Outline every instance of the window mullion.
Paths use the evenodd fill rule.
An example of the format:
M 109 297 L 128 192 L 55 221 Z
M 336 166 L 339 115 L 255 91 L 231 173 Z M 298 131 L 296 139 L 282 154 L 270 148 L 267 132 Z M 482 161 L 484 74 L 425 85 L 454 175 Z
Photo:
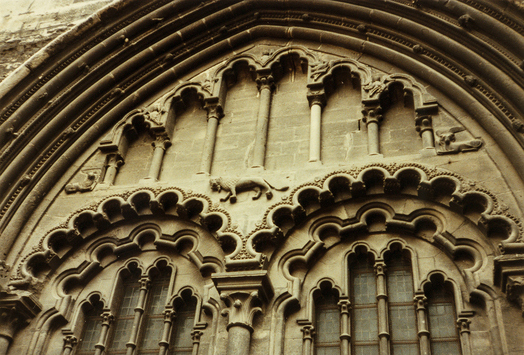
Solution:
M 350 318 L 351 303 L 347 298 L 339 300 L 338 304 L 340 308 L 340 327 L 341 335 L 340 333 L 341 345 L 340 343 L 341 349 L 341 355 L 350 355 L 350 338 L 351 340 Z
M 389 338 L 390 336 L 389 331 L 388 310 L 386 288 L 386 279 L 385 274 L 386 266 L 384 261 L 377 261 L 374 266 L 376 275 L 377 291 L 378 310 L 379 342 L 379 350 L 380 355 L 389 355 Z
M 176 316 L 175 311 L 170 307 L 166 307 L 165 311 L 163 312 L 164 316 L 164 326 L 161 341 L 159 342 L 160 348 L 159 355 L 165 355 L 169 347 L 169 339 L 171 339 L 171 334 L 172 330 L 173 322 Z
M 108 331 L 111 324 L 114 320 L 114 315 L 109 311 L 107 311 L 102 314 L 102 327 L 98 343 L 95 346 L 95 355 L 101 355 L 104 351 L 106 347 L 107 337 Z
M 312 346 L 313 336 L 315 332 L 314 328 L 311 324 L 307 324 L 301 328 L 301 330 L 303 334 L 303 351 L 302 355 L 311 355 L 312 353 Z
M 129 340 L 126 344 L 127 349 L 126 351 L 126 355 L 132 355 L 137 345 L 138 330 L 140 326 L 141 321 L 144 311 L 147 292 L 151 285 L 151 281 L 148 277 L 144 277 L 140 279 L 140 287 L 138 300 L 137 305 L 134 310 L 134 315 L 133 324 Z
M 414 298 L 416 310 L 418 327 L 418 332 L 421 355 L 430 354 L 430 349 L 428 324 L 427 319 L 427 307 L 426 309 L 427 300 L 426 296 L 421 292 L 417 292 L 415 298 Z

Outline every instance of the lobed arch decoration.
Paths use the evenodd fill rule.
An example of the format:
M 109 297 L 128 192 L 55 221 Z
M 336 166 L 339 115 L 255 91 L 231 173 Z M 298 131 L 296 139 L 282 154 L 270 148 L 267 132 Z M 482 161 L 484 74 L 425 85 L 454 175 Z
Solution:
M 0 195 L 0 229 L 6 238 L 2 253 L 7 255 L 14 240 L 38 204 L 68 167 L 70 161 L 76 161 L 85 146 L 89 146 L 130 112 L 164 95 L 165 88 L 202 65 L 260 38 L 294 39 L 349 48 L 365 55 L 388 61 L 415 76 L 425 78 L 428 83 L 456 100 L 494 139 L 518 173 L 523 174 L 522 134 L 524 105 L 520 96 L 523 22 L 506 8 L 486 1 L 458 2 L 450 8 L 444 2 L 418 1 L 411 3 L 399 0 L 390 3 L 325 1 L 321 3 L 290 1 L 283 3 L 275 0 L 206 2 L 201 6 L 189 0 L 173 2 L 162 0 L 142 4 L 132 0 L 126 0 L 106 7 L 91 18 L 45 48 L 3 82 L 0 91 L 1 122 Z M 480 50 L 488 55 L 484 58 L 477 54 Z
M 260 243 L 282 243 L 291 230 L 322 211 L 341 202 L 364 197 L 371 199 L 380 196 L 416 196 L 421 199 L 445 205 L 449 210 L 463 215 L 472 220 L 485 236 L 502 226 L 504 236 L 500 242 L 499 248 L 503 251 L 507 248 L 522 248 L 522 227 L 519 221 L 508 212 L 504 204 L 499 201 L 494 194 L 454 173 L 417 164 L 371 164 L 354 170 L 334 172 L 312 183 L 307 183 L 297 187 L 291 192 L 288 198 L 270 207 L 265 213 L 262 224 L 247 236 L 249 242 L 247 246 L 249 252 L 255 255 Z M 355 217 L 352 223 L 359 222 L 353 228 L 364 228 L 367 224 L 364 215 Z M 418 219 L 412 216 L 417 222 L 432 221 L 435 217 Z M 395 213 L 387 212 L 384 219 L 391 218 Z M 406 221 L 398 221 L 400 226 Z M 388 223 L 397 223 L 388 219 Z M 364 216 L 364 221 L 358 220 Z M 444 223 L 441 218 L 440 226 Z
M 200 251 L 204 246 L 202 233 L 209 233 L 210 237 L 218 242 L 225 253 L 238 252 L 242 246 L 241 235 L 230 227 L 230 215 L 225 211 L 216 207 L 204 196 L 185 192 L 175 188 L 167 188 L 156 192 L 148 189 L 131 191 L 121 196 L 114 196 L 107 198 L 95 205 L 73 213 L 65 224 L 55 228 L 42 238 L 39 250 L 35 250 L 23 258 L 17 269 L 17 275 L 10 282 L 10 287 L 23 289 L 38 284 L 44 275 L 55 270 L 67 260 L 73 252 L 81 246 L 87 247 L 83 262 L 77 269 L 68 271 L 62 285 L 88 282 L 96 273 L 122 255 L 132 252 L 138 252 L 149 249 L 152 242 L 158 249 L 171 249 L 176 251 L 191 246 L 184 254 L 204 273 L 219 272 L 225 270 L 221 255 L 211 257 Z M 110 231 L 124 224 L 134 227 L 124 239 L 119 238 Z M 172 229 L 165 222 L 178 220 L 184 225 L 171 236 L 166 234 L 163 229 Z

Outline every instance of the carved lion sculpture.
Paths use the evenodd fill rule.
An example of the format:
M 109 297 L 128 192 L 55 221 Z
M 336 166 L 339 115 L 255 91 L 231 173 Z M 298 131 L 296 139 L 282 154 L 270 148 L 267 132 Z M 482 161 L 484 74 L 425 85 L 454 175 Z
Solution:
M 290 187 L 286 186 L 281 188 L 277 188 L 268 183 L 265 179 L 258 177 L 227 178 L 219 177 L 217 178 L 211 178 L 210 180 L 211 190 L 219 192 L 223 190 L 228 193 L 225 197 L 220 199 L 223 203 L 229 199 L 231 203 L 235 203 L 237 199 L 237 192 L 241 192 L 250 190 L 254 190 L 256 193 L 252 200 L 258 199 L 261 195 L 262 191 L 265 191 L 267 199 L 271 199 L 273 196 L 272 190 L 285 191 Z

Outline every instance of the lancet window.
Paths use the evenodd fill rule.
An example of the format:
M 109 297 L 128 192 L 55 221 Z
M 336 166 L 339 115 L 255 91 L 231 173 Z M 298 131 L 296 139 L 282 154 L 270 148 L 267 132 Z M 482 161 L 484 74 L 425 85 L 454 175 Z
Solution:
M 160 270 L 156 269 L 155 275 L 144 276 L 139 268 L 123 269 L 117 280 L 111 310 L 103 309 L 100 302 L 94 306 L 89 304 L 84 311 L 84 322 L 82 332 L 82 336 L 79 340 L 77 354 L 83 355 L 92 354 L 98 355 L 135 354 L 145 355 L 152 354 L 192 354 L 194 345 L 193 336 L 196 310 L 198 301 L 191 291 L 185 292 L 183 296 L 177 297 L 175 302 L 170 301 L 171 273 L 170 267 L 165 267 Z
M 457 329 L 455 306 L 452 286 L 448 283 L 440 282 L 438 277 L 427 284 L 423 291 L 416 292 L 414 285 L 412 267 L 409 253 L 398 250 L 386 254 L 385 260 L 375 260 L 365 251 L 352 256 L 349 262 L 349 272 L 350 308 L 349 317 L 344 317 L 344 303 L 335 289 L 324 290 L 315 298 L 314 350 L 316 355 L 348 354 L 359 355 L 418 355 L 422 354 L 441 355 L 462 355 L 460 340 Z M 344 342 L 346 338 L 350 338 L 350 346 L 346 348 Z M 351 329 L 348 336 L 344 333 L 343 329 Z

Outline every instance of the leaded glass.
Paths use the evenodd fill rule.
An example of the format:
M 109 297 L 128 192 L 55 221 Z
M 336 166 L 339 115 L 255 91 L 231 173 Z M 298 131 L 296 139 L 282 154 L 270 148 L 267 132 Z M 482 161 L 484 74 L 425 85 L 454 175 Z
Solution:
M 79 343 L 78 349 L 81 354 L 84 351 L 91 351 L 95 349 L 94 346 L 98 342 L 100 335 L 101 327 L 101 323 L 98 317 L 88 317 L 85 322 L 83 335 Z
M 355 275 L 353 283 L 354 303 L 358 305 L 363 304 L 372 304 L 376 303 L 376 279 L 374 273 L 369 272 L 367 273 L 359 273 Z
M 419 349 L 417 344 L 394 344 L 393 347 L 393 354 L 396 355 L 418 355 L 419 353 Z
M 173 333 L 173 338 L 171 350 L 170 354 L 191 354 L 193 345 L 191 333 L 193 331 L 195 315 L 196 304 L 193 300 L 192 302 L 188 303 L 181 308 L 177 310 Z
M 130 284 L 125 286 L 122 300 L 114 326 L 113 339 L 109 348 L 110 348 L 112 354 L 116 354 L 126 350 L 126 344 L 129 340 L 130 329 L 132 329 L 135 311 L 134 311 L 138 304 L 139 294 L 140 290 L 137 284 Z
M 355 349 L 355 354 L 358 355 L 378 355 L 379 353 L 379 349 L 378 345 L 366 345 L 364 346 L 356 346 Z
M 414 310 L 414 305 L 408 306 L 390 306 L 390 321 L 391 325 L 392 341 L 410 341 L 417 340 L 416 322 Z
M 432 355 L 459 355 L 460 353 L 459 344 L 455 341 L 451 342 L 433 342 L 432 345 Z
M 376 341 L 378 338 L 377 315 L 377 311 L 376 308 L 362 308 L 354 310 L 355 326 L 355 334 L 354 336 L 356 341 Z
M 388 295 L 389 301 L 393 303 L 408 302 L 413 302 L 413 283 L 412 279 L 411 272 L 407 270 L 388 270 Z
M 316 322 L 315 326 L 316 330 L 315 343 L 316 355 L 336 355 L 340 354 L 340 312 L 337 305 L 337 300 L 334 294 L 330 293 L 318 298 L 315 303 L 316 317 Z
M 438 303 L 436 304 L 431 304 L 428 306 L 428 310 L 430 322 L 431 334 L 432 338 L 439 338 L 456 337 L 456 331 L 453 308 L 452 304 L 448 303 Z

